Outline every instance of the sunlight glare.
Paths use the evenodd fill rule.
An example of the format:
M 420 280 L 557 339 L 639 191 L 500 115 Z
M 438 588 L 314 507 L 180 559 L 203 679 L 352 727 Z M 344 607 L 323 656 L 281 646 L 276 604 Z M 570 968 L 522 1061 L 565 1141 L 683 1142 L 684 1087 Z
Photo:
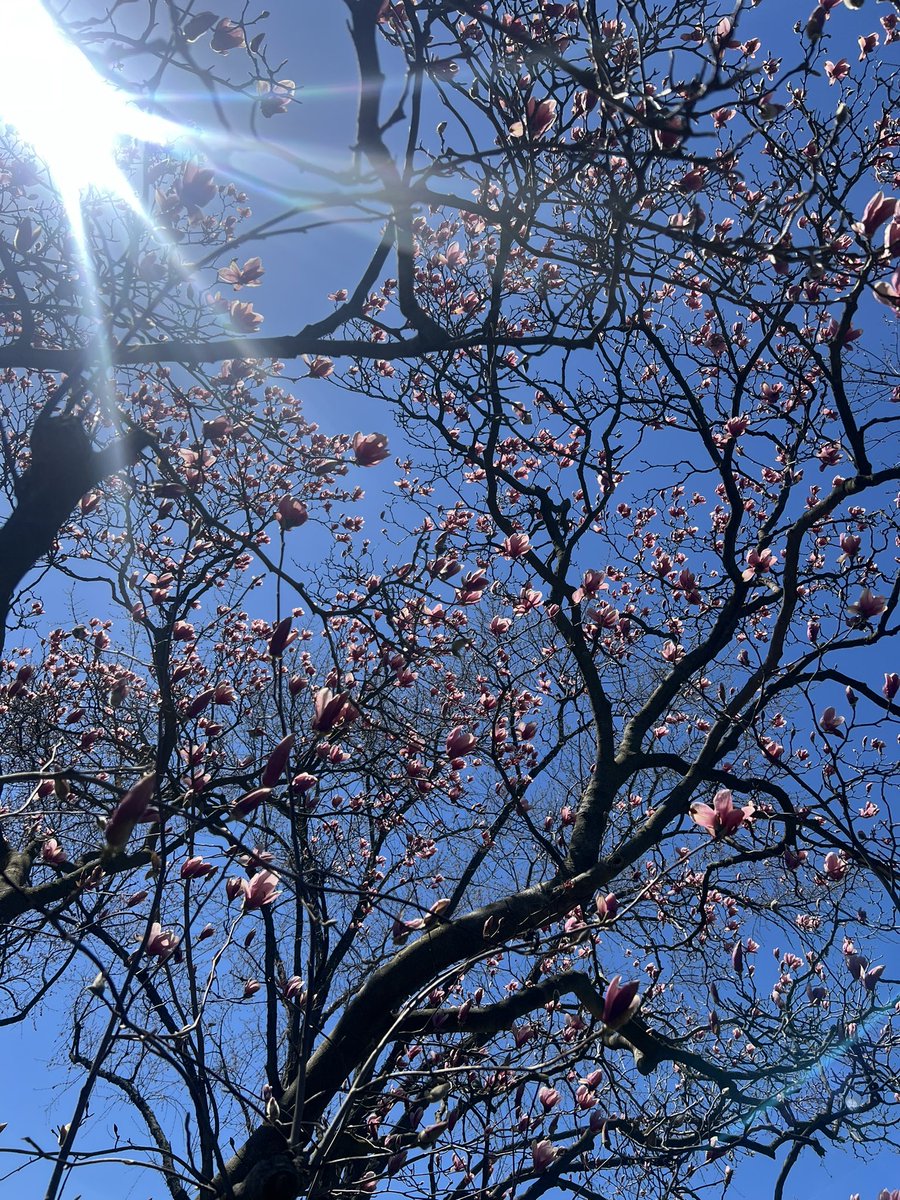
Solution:
M 93 188 L 135 204 L 135 197 L 115 158 L 123 138 L 158 143 L 170 142 L 182 132 L 176 124 L 143 111 L 98 72 L 85 55 L 64 35 L 40 0 L 17 0 L 4 15 L 4 26 L 0 43 L 0 122 L 13 126 L 46 165 L 71 216 L 82 193 Z

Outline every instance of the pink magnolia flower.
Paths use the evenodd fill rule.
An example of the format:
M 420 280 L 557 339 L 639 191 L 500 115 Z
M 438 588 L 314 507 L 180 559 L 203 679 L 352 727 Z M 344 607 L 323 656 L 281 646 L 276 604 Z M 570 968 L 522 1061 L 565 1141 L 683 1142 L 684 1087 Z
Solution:
M 210 44 L 213 51 L 222 55 L 226 54 L 231 50 L 245 46 L 245 36 L 242 28 L 229 18 L 221 18 L 216 25 Z
M 217 193 L 218 189 L 214 181 L 214 172 L 207 168 L 202 168 L 194 162 L 188 162 L 185 167 L 178 185 L 178 191 L 181 199 L 186 206 L 191 209 L 198 209 L 203 207 L 211 201 Z
M 448 755 L 452 758 L 460 758 L 473 750 L 477 743 L 477 738 L 471 732 L 466 731 L 461 725 L 453 728 L 447 736 L 445 745 Z
M 619 904 L 617 898 L 614 893 L 610 893 L 604 896 L 598 894 L 595 900 L 595 907 L 598 915 L 601 921 L 613 920 L 617 915 L 619 908 Z
M 291 784 L 293 790 L 304 793 L 313 789 L 318 784 L 318 776 L 305 772 L 301 772 L 293 777 Z
M 216 23 L 217 18 L 215 14 L 209 11 L 203 11 L 190 17 L 181 28 L 181 32 L 187 42 L 195 42 Z
M 879 42 L 879 36 L 876 32 L 865 36 L 861 36 L 857 39 L 860 50 L 859 61 L 863 61 L 877 46 Z
M 217 274 L 219 282 L 232 285 L 235 290 L 239 290 L 243 287 L 256 287 L 264 273 L 260 258 L 256 256 L 249 259 L 244 263 L 243 267 L 239 267 L 236 259 L 233 259 L 228 267 L 219 269 Z
M 281 740 L 271 753 L 262 774 L 261 783 L 264 788 L 273 788 L 280 778 L 288 761 L 295 739 L 295 734 L 289 734 Z
M 545 1112 L 548 1112 L 558 1105 L 561 1099 L 559 1091 L 553 1087 L 543 1086 L 538 1091 L 538 1099 Z
M 157 814 L 150 807 L 156 785 L 156 773 L 150 773 L 144 777 L 123 795 L 107 822 L 105 836 L 108 845 L 114 850 L 121 850 L 127 842 L 137 824 L 148 819 L 155 819 Z
M 544 135 L 555 122 L 557 113 L 557 103 L 555 99 L 549 98 L 539 101 L 531 98 L 526 101 L 525 118 L 524 122 L 520 120 L 514 121 L 509 127 L 509 135 L 514 138 L 520 138 L 525 136 L 526 130 L 532 138 L 538 138 Z
M 864 209 L 860 220 L 853 225 L 854 231 L 870 239 L 883 223 L 890 219 L 894 214 L 897 204 L 896 198 L 890 197 L 885 197 L 883 191 L 879 191 L 869 200 Z
M 746 582 L 756 577 L 772 570 L 777 561 L 777 555 L 771 550 L 767 548 L 758 550 L 754 548 L 747 553 L 747 567 L 742 573 L 742 579 Z
M 626 1023 L 637 1010 L 640 1005 L 640 996 L 638 995 L 639 981 L 635 980 L 622 985 L 620 975 L 616 975 L 607 986 L 604 996 L 602 1021 L 609 1027 L 615 1029 Z
M 230 815 L 241 818 L 245 818 L 271 796 L 272 789 L 267 787 L 260 787 L 245 794 L 233 803 Z
M 732 835 L 749 815 L 748 810 L 733 805 L 733 793 L 727 789 L 721 789 L 714 797 L 712 807 L 705 804 L 697 803 L 691 806 L 690 814 L 694 822 L 699 826 L 706 829 L 714 837 L 726 837 Z
M 880 614 L 884 611 L 887 602 L 885 598 L 874 594 L 870 588 L 864 588 L 856 602 L 848 606 L 848 610 L 859 623 L 863 623 L 871 618 Z
M 304 360 L 307 364 L 309 377 L 322 379 L 327 378 L 334 372 L 334 364 L 332 360 L 323 356 L 316 356 L 311 359 L 307 356 L 304 356 Z
M 265 80 L 258 80 L 257 85 L 260 111 L 265 118 L 270 118 L 287 112 L 295 93 L 296 85 L 294 80 L 285 78 L 272 83 Z
M 54 865 L 61 865 L 67 862 L 68 858 L 66 853 L 55 838 L 49 838 L 43 843 L 41 853 L 42 860 L 47 863 Z
M 238 877 L 229 877 L 225 885 L 226 896 L 229 903 L 233 901 L 236 897 L 242 893 L 242 885 L 245 881 Z
M 744 953 L 741 941 L 737 941 L 732 949 L 731 956 L 732 965 L 737 975 L 742 977 L 744 965 Z
M 148 933 L 145 950 L 147 954 L 159 957 L 161 961 L 164 961 L 177 951 L 181 939 L 171 931 L 164 930 L 158 922 L 153 922 Z
M 850 74 L 850 62 L 845 59 L 841 59 L 836 62 L 828 60 L 824 63 L 825 72 L 830 86 L 842 81 Z
M 840 535 L 840 547 L 842 552 L 838 559 L 839 563 L 851 561 L 855 558 L 859 550 L 861 542 L 861 538 L 857 535 L 845 532 Z
M 890 673 L 885 673 L 882 691 L 887 700 L 890 701 L 895 697 L 900 689 L 900 674 L 894 672 Z
M 243 906 L 245 911 L 256 910 L 271 904 L 281 893 L 276 889 L 280 878 L 275 872 L 266 870 L 257 873 L 249 880 L 241 879 L 241 888 L 244 897 Z
M 890 281 L 879 281 L 873 285 L 873 291 L 877 300 L 900 311 L 900 268 L 892 276 Z
M 286 617 L 278 623 L 269 639 L 268 650 L 270 657 L 277 658 L 281 656 L 286 648 L 298 636 L 297 631 L 291 631 L 292 617 Z
M 837 733 L 845 723 L 845 718 L 837 713 L 834 706 L 829 706 L 824 709 L 819 718 L 819 724 L 821 729 L 827 733 Z
M 298 999 L 301 1004 L 304 997 L 303 986 L 303 981 L 300 976 L 294 975 L 286 979 L 282 987 L 282 993 L 286 1000 Z
M 608 585 L 605 581 L 604 573 L 596 570 L 587 570 L 584 574 L 581 587 L 575 590 L 572 596 L 573 603 L 579 603 L 586 599 L 595 598 L 599 590 L 608 590 Z
M 533 1167 L 536 1173 L 540 1174 L 546 1171 L 558 1155 L 559 1151 L 547 1138 L 535 1142 L 532 1148 L 532 1157 Z
M 879 964 L 870 968 L 863 974 L 862 979 L 863 986 L 865 990 L 870 992 L 874 990 L 885 969 L 884 964 Z
M 251 302 L 243 302 L 236 300 L 230 303 L 227 310 L 231 327 L 239 334 L 252 334 L 258 330 L 264 319 L 263 315 L 254 310 Z
M 516 533 L 507 537 L 503 543 L 503 551 L 505 556 L 512 558 L 520 557 L 527 553 L 531 547 L 529 536 L 525 533 Z
M 387 439 L 385 435 L 378 433 L 363 435 L 360 431 L 353 435 L 351 443 L 357 465 L 365 467 L 373 466 L 387 458 L 389 454 Z
M 280 500 L 276 511 L 275 518 L 284 532 L 300 527 L 308 520 L 308 510 L 306 504 L 291 496 L 285 496 Z
M 244 999 L 249 999 L 259 991 L 261 987 L 260 981 L 252 978 L 246 980 L 243 987 L 243 991 L 242 995 Z
M 216 868 L 214 865 L 204 861 L 202 856 L 192 856 L 185 860 L 180 869 L 180 877 L 183 879 L 191 879 L 207 877 L 215 872 Z
M 312 729 L 318 732 L 325 733 L 329 732 L 338 725 L 349 724 L 358 715 L 347 694 L 343 693 L 334 693 L 331 688 L 323 687 L 316 692 L 314 704 L 314 717 L 312 723 Z
M 834 852 L 829 852 L 824 859 L 823 867 L 823 871 L 827 878 L 832 881 L 839 881 L 846 874 L 847 868 L 847 864 L 839 855 Z

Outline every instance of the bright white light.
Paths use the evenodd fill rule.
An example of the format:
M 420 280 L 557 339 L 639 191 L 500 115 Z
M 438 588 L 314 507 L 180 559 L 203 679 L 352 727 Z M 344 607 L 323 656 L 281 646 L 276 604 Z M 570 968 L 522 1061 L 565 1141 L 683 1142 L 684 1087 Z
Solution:
M 0 122 L 14 126 L 46 164 L 70 213 L 81 193 L 93 187 L 134 203 L 133 193 L 116 162 L 116 151 L 124 138 L 156 143 L 170 142 L 181 132 L 175 124 L 142 111 L 98 72 L 84 54 L 62 32 L 39 0 L 14 0 L 4 8 L 0 40 Z

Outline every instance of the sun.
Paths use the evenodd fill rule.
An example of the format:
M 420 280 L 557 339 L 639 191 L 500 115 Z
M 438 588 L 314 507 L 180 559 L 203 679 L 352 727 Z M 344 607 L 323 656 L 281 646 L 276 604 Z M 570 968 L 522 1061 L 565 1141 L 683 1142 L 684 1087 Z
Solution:
M 158 144 L 172 143 L 183 131 L 176 124 L 142 110 L 128 94 L 116 88 L 65 35 L 39 0 L 15 0 L 4 13 L 0 50 L 0 122 L 13 126 L 45 164 L 72 218 L 84 193 L 94 190 L 137 204 L 132 190 L 117 163 L 117 153 L 123 142 L 131 139 Z

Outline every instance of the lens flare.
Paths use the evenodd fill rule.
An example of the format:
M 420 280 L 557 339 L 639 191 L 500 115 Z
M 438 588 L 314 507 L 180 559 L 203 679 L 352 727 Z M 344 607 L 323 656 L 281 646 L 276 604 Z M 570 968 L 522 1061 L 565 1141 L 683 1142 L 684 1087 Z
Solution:
M 69 41 L 39 0 L 18 0 L 4 13 L 3 34 L 0 38 L 0 120 L 14 127 L 46 165 L 71 218 L 83 193 L 93 189 L 136 204 L 135 197 L 117 162 L 117 152 L 125 139 L 156 143 L 169 143 L 181 133 L 177 125 L 140 109 L 129 96 L 103 77 L 76 45 Z

